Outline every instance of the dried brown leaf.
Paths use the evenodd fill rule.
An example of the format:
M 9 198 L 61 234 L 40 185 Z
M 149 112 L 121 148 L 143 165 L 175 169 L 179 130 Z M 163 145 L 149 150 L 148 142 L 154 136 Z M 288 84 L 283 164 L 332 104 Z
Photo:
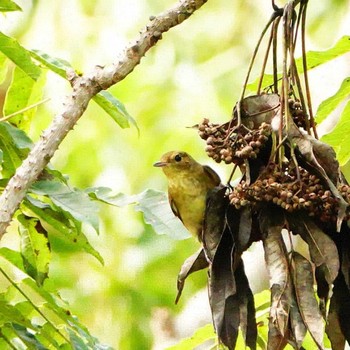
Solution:
M 195 253 L 185 260 L 178 275 L 177 284 L 177 289 L 178 291 L 177 296 L 175 302 L 177 304 L 181 296 L 184 286 L 186 278 L 192 273 L 208 267 L 209 264 L 207 260 L 204 252 L 203 249 L 201 249 Z
M 339 305 L 337 305 L 335 299 L 331 299 L 328 316 L 328 318 L 325 330 L 328 337 L 331 343 L 332 349 L 333 350 L 344 350 L 345 346 L 346 339 L 341 330 L 340 324 L 338 316 Z
M 270 207 L 261 211 L 259 219 L 260 221 L 260 229 L 264 236 L 263 242 L 265 254 L 265 259 L 270 280 L 271 298 L 270 316 L 273 323 L 280 333 L 283 338 L 288 328 L 289 310 L 288 290 L 289 286 L 289 269 L 286 248 L 281 234 L 284 224 L 284 219 L 283 214 L 278 208 Z
M 271 318 L 270 318 L 269 322 L 268 341 L 267 346 L 267 350 L 283 350 L 287 344 L 287 338 L 286 336 L 282 336 L 280 332 L 277 328 L 275 324 L 273 322 Z
M 339 271 L 339 257 L 337 247 L 331 238 L 327 235 L 314 223 L 312 219 L 305 215 L 299 213 L 293 213 L 288 216 L 289 225 L 294 234 L 299 234 L 308 245 L 311 258 L 314 264 L 318 267 L 322 266 L 326 280 L 330 286 L 337 276 Z
M 338 208 L 337 232 L 339 232 L 343 221 L 348 203 L 343 198 L 337 189 L 341 176 L 339 164 L 336 159 L 334 150 L 328 145 L 299 130 L 295 124 L 292 122 L 288 131 L 288 136 L 291 141 L 291 144 L 297 146 L 297 153 L 298 159 L 306 169 L 315 174 L 326 182 L 331 192 L 338 201 L 339 210 Z
M 203 226 L 203 235 L 202 239 L 203 243 L 203 247 L 207 256 L 210 261 L 212 262 L 225 228 L 226 222 L 225 218 L 226 212 L 229 202 L 228 198 L 225 195 L 226 191 L 226 187 L 219 186 L 208 192 L 206 208 Z
M 236 293 L 236 283 L 231 268 L 231 257 L 233 246 L 233 241 L 230 232 L 226 229 L 222 236 L 212 263 L 210 267 L 209 284 L 209 300 L 212 312 L 214 327 L 217 333 L 224 344 L 230 348 L 236 341 L 236 335 L 232 330 L 236 328 L 237 322 L 239 323 L 239 310 L 238 301 L 234 297 Z
M 313 285 L 313 273 L 311 263 L 297 252 L 293 252 L 292 259 L 293 279 L 295 290 L 296 299 L 302 319 L 315 343 L 320 350 L 324 349 L 323 342 L 324 326 L 323 321 L 314 292 Z
M 295 295 L 292 290 L 291 292 L 290 299 L 290 339 L 292 336 L 292 343 L 295 344 L 295 348 L 300 349 L 301 346 L 305 337 L 307 330 L 307 329 L 304 323 L 298 307 Z

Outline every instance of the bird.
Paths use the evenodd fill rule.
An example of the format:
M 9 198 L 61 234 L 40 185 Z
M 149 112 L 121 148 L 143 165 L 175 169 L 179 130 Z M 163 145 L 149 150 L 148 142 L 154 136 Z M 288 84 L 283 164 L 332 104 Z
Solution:
M 213 169 L 206 165 L 202 165 L 195 160 L 187 153 L 183 151 L 170 151 L 161 156 L 161 160 L 153 164 L 156 167 L 161 167 L 167 178 L 168 184 L 168 197 L 171 208 L 173 212 L 182 222 L 189 232 L 201 242 L 202 240 L 202 228 L 206 205 L 206 199 L 208 191 L 220 185 L 221 181 L 219 176 Z

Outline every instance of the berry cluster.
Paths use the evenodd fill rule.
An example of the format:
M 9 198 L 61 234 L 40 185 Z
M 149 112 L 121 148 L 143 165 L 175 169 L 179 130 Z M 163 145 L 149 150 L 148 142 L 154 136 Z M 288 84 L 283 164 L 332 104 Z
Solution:
M 258 179 L 253 184 L 249 185 L 244 181 L 240 182 L 229 195 L 230 202 L 237 208 L 247 205 L 249 203 L 264 202 L 271 202 L 281 207 L 289 212 L 302 209 L 306 210 L 310 216 L 317 216 L 323 222 L 336 221 L 338 205 L 337 201 L 330 191 L 322 184 L 319 178 L 300 167 L 292 169 L 285 167 L 281 169 L 275 164 L 267 167 Z M 350 187 L 343 184 L 339 190 L 346 201 L 350 202 Z
M 238 165 L 242 164 L 244 159 L 252 159 L 256 158 L 261 149 L 266 143 L 271 133 L 271 125 L 263 122 L 258 129 L 251 130 L 247 128 L 242 124 L 238 126 L 234 125 L 233 121 L 221 125 L 211 123 L 206 117 L 198 126 L 199 134 L 202 139 L 206 140 L 207 145 L 205 149 L 209 157 L 213 158 L 217 163 L 223 161 L 227 164 L 233 163 Z

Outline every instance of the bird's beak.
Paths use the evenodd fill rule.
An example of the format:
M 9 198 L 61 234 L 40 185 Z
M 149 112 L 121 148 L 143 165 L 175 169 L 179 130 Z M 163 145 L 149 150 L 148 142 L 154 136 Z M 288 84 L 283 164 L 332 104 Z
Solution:
M 163 162 L 159 161 L 153 164 L 154 167 L 162 167 L 167 166 L 168 163 L 167 162 Z

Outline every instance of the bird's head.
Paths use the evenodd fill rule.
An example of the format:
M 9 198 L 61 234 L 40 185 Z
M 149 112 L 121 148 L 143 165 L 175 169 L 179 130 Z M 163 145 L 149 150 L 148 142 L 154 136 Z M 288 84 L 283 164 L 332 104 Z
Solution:
M 166 175 L 171 175 L 172 173 L 176 173 L 188 170 L 197 163 L 192 157 L 185 152 L 181 151 L 171 151 L 164 154 L 158 162 L 154 163 L 154 167 L 161 167 Z

